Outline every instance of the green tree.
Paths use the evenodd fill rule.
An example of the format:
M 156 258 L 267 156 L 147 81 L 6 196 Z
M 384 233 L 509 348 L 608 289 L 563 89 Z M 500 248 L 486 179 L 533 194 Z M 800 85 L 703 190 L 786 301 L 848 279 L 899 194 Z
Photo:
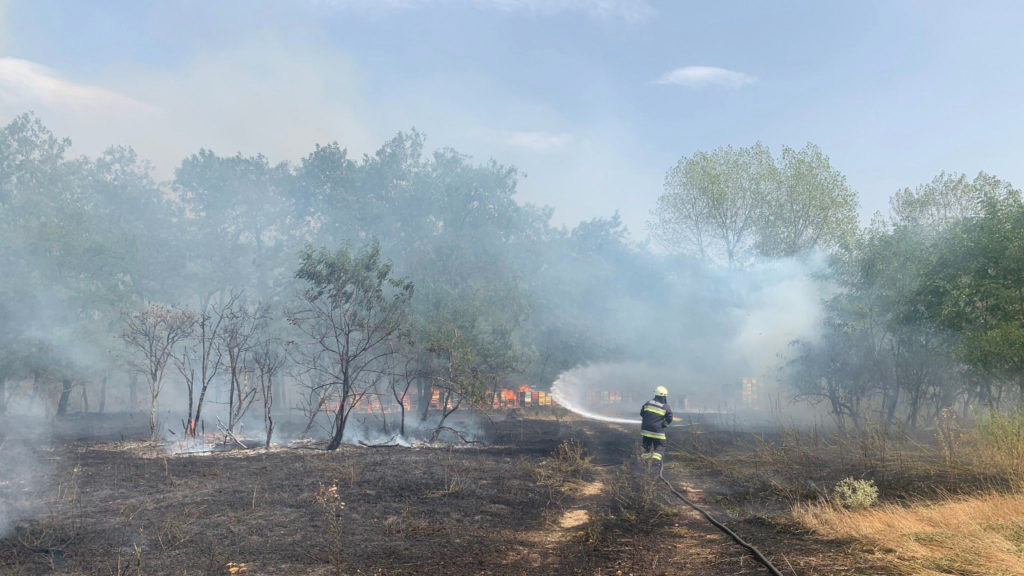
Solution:
M 911 189 L 907 188 L 897 192 L 890 200 L 890 220 L 892 224 L 901 224 L 911 226 L 920 226 L 922 231 L 941 232 L 962 221 L 979 217 L 983 214 L 984 203 L 989 199 L 1002 198 L 1015 193 L 1010 184 L 981 171 L 972 181 L 963 174 L 942 172 L 930 182 Z
M 291 174 L 290 168 L 284 163 L 272 166 L 263 155 L 222 157 L 204 149 L 184 160 L 175 172 L 174 189 L 186 207 L 188 217 L 182 220 L 190 240 L 184 247 L 188 256 L 185 272 L 193 281 L 192 287 L 202 300 L 219 291 L 245 288 L 262 297 L 269 297 L 274 291 L 275 277 L 286 269 L 285 257 L 294 235 L 289 216 L 292 212 L 291 201 L 286 191 Z
M 345 246 L 333 253 L 324 248 L 304 250 L 296 277 L 306 283 L 302 304 L 289 314 L 289 320 L 303 335 L 296 348 L 297 362 L 312 377 L 313 389 L 320 399 L 320 405 L 329 407 L 333 414 L 332 436 L 327 450 L 339 448 L 351 410 L 383 378 L 385 361 L 395 352 L 390 340 L 402 337 L 408 330 L 408 314 L 413 295 L 412 281 L 393 276 L 391 262 L 382 259 L 379 243 L 375 241 L 355 251 Z
M 770 195 L 762 217 L 756 247 L 759 254 L 771 257 L 791 256 L 817 248 L 832 249 L 852 240 L 857 230 L 857 194 L 849 187 L 843 174 L 831 166 L 830 160 L 816 145 L 809 143 L 800 151 L 784 146 L 778 162 L 777 189 Z
M 828 399 L 836 419 L 861 423 L 868 418 L 887 425 L 901 421 L 910 428 L 931 423 L 945 409 L 958 403 L 965 407 L 977 400 L 996 408 L 1007 396 L 1007 387 L 1022 399 L 1024 319 L 1021 314 L 1024 268 L 1021 228 L 1024 224 L 1019 193 L 1003 181 L 982 173 L 972 181 L 960 175 L 942 173 L 929 183 L 899 192 L 892 198 L 889 218 L 879 218 L 833 257 L 832 278 L 839 291 L 827 304 L 827 321 L 820 341 L 798 343 L 799 352 L 789 375 L 802 398 Z
M 844 176 L 832 167 L 828 158 L 812 143 L 798 151 L 785 146 L 780 160 L 776 160 L 765 145 L 758 143 L 748 148 L 725 147 L 683 158 L 666 174 L 665 192 L 658 200 L 651 226 L 655 236 L 669 248 L 707 260 L 726 262 L 730 266 L 741 265 L 752 256 L 788 256 L 815 248 L 832 248 L 849 239 L 856 228 L 856 195 L 849 189 Z
M 87 406 L 86 384 L 107 371 L 114 361 L 118 314 L 139 283 L 140 271 L 133 254 L 135 244 L 122 217 L 122 192 L 132 189 L 142 194 L 151 190 L 145 165 L 137 161 L 130 149 L 112 149 L 95 162 L 86 158 L 68 161 L 63 156 L 70 141 L 53 136 L 35 116 L 20 116 L 0 131 L 0 239 L 4 246 L 0 260 L 4 272 L 0 287 L 8 304 L 18 309 L 18 327 L 32 326 L 33 337 L 18 339 L 23 342 L 47 340 L 54 354 L 53 371 L 61 373 L 50 380 L 61 382 L 58 412 L 66 412 L 72 390 L 80 390 Z
M 699 151 L 689 158 L 683 157 L 667 174 L 665 182 L 666 193 L 659 198 L 655 211 L 656 221 L 655 232 L 670 246 L 696 255 L 703 259 L 723 257 L 731 267 L 744 259 L 756 239 L 757 229 L 763 219 L 763 212 L 775 188 L 778 175 L 774 160 L 767 147 L 758 143 L 749 148 L 734 148 L 730 146 L 716 149 L 709 153 Z
M 984 387 L 978 393 L 994 407 L 1005 397 L 1002 385 L 1011 385 L 1016 401 L 1024 401 L 1024 234 L 1024 204 L 1018 191 L 1010 190 L 1004 196 L 986 196 L 981 205 L 981 215 L 961 222 L 954 227 L 942 252 L 917 294 L 925 314 L 944 328 L 955 331 L 961 336 L 956 350 L 958 358 L 978 372 Z

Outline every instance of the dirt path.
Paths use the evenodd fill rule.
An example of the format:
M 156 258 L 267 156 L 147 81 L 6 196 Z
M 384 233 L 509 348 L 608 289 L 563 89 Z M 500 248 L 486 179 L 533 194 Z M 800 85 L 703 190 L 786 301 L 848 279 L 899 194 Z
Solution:
M 591 505 L 590 514 L 594 518 L 604 514 L 629 517 L 631 507 L 637 518 L 606 522 L 611 530 L 621 529 L 618 543 L 608 541 L 609 548 L 619 553 L 614 568 L 609 574 L 657 575 L 758 574 L 768 573 L 742 549 L 700 515 L 672 496 L 658 476 L 658 468 L 638 461 L 639 438 L 636 430 L 631 427 L 613 424 L 594 424 L 585 437 L 595 463 L 599 465 L 599 480 L 594 484 L 602 486 L 601 494 L 580 499 L 584 505 Z M 690 499 L 714 513 L 722 512 L 705 490 L 704 479 L 670 465 L 669 470 L 678 470 L 666 476 L 677 490 L 684 491 Z

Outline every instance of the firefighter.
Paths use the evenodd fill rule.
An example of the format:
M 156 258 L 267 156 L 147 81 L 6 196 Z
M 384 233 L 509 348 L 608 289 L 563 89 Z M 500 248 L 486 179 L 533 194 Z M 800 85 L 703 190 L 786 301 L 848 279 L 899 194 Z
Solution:
M 654 398 L 646 402 L 641 408 L 642 424 L 641 429 L 643 452 L 641 459 L 660 462 L 662 458 L 661 448 L 665 442 L 666 436 L 664 430 L 673 421 L 673 413 L 667 401 L 668 390 L 663 386 L 657 386 L 654 392 Z

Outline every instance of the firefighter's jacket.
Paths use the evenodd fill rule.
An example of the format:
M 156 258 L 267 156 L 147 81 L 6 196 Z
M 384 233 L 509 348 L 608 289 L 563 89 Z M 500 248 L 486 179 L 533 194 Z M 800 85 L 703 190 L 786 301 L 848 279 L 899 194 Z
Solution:
M 641 431 L 642 436 L 656 439 L 665 440 L 666 436 L 663 430 L 672 422 L 673 418 L 672 410 L 667 402 L 659 402 L 655 398 L 646 402 L 641 409 L 642 422 Z

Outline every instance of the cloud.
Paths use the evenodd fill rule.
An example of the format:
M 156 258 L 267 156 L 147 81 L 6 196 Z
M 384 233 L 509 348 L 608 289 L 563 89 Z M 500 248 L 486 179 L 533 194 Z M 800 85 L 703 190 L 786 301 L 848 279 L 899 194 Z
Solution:
M 0 103 L 15 106 L 30 105 L 38 103 L 58 108 L 69 108 L 83 111 L 100 109 L 127 108 L 153 111 L 151 106 L 115 92 L 94 86 L 74 83 L 61 78 L 52 70 L 40 64 L 26 60 L 6 57 L 0 57 Z
M 345 53 L 328 51 L 323 39 L 305 28 L 300 42 L 283 43 L 263 36 L 213 51 L 205 51 L 174 66 L 152 68 L 122 63 L 93 71 L 79 83 L 68 81 L 63 74 L 38 63 L 11 58 L 0 58 L 0 127 L 16 115 L 33 110 L 50 130 L 73 141 L 71 155 L 97 156 L 111 145 L 131 145 L 140 156 L 153 162 L 157 179 L 173 178 L 173 169 L 187 156 L 204 146 L 222 155 L 263 153 L 271 162 L 296 161 L 313 151 L 314 145 L 338 140 L 355 157 L 372 151 L 402 126 L 367 119 L 375 113 L 375 102 L 365 100 L 365 84 L 357 66 Z
M 540 152 L 548 151 L 565 147 L 571 140 L 571 136 L 565 133 L 531 132 L 511 132 L 506 134 L 503 140 L 505 144 L 512 146 Z
M 329 8 L 343 8 L 376 13 L 383 11 L 429 7 L 434 6 L 468 4 L 485 9 L 493 9 L 506 12 L 523 12 L 545 16 L 549 16 L 564 13 L 582 13 L 592 18 L 604 20 L 622 20 L 632 22 L 645 20 L 657 13 L 647 0 L 311 0 L 312 5 Z
M 664 74 L 655 81 L 656 84 L 678 85 L 699 88 L 714 86 L 722 86 L 730 88 L 737 88 L 756 82 L 756 77 L 744 73 L 717 67 L 701 66 L 688 66 L 675 69 Z

